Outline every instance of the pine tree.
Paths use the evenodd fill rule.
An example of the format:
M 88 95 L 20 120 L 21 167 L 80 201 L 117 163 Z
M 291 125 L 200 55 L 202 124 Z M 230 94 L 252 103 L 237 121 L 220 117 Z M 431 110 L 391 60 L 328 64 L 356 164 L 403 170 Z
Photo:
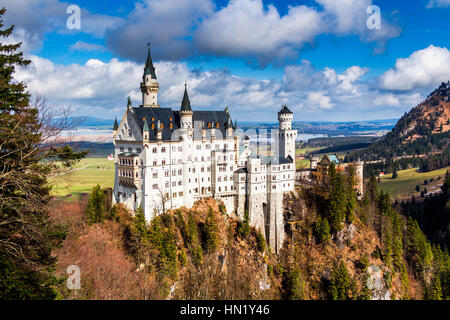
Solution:
M 238 224 L 238 233 L 240 237 L 245 238 L 249 235 L 250 231 L 250 223 L 249 225 L 250 220 L 249 215 L 249 211 L 246 209 L 244 212 L 244 221 L 239 221 Z
M 397 169 L 395 167 L 394 170 L 392 174 L 392 179 L 397 179 L 398 177 Z
M 3 19 L 7 9 L 1 8 L 0 14 L 0 173 L 0 299 L 45 299 L 57 297 L 53 286 L 56 279 L 51 272 L 56 260 L 50 252 L 62 239 L 63 234 L 50 222 L 47 205 L 50 200 L 50 188 L 46 179 L 55 167 L 51 160 L 55 159 L 68 160 L 64 163 L 70 166 L 70 161 L 78 157 L 71 149 L 58 146 L 51 147 L 43 141 L 44 126 L 37 106 L 30 103 L 30 96 L 24 83 L 15 81 L 13 77 L 17 67 L 26 67 L 31 61 L 23 59 L 23 53 L 19 51 L 21 43 L 7 44 L 14 27 L 4 28 Z
M 143 210 L 140 206 L 136 211 L 132 224 L 134 232 L 138 237 L 140 242 L 145 243 L 143 242 L 148 242 L 150 233 L 148 227 Z
M 343 178 L 341 173 L 335 173 L 334 169 L 330 169 L 330 173 L 331 181 L 330 183 L 331 187 L 328 204 L 328 219 L 332 232 L 336 232 L 342 230 L 342 223 L 345 219 L 347 208 L 347 196 L 345 191 L 345 187 L 343 182 Z
M 323 243 L 327 242 L 330 238 L 331 237 L 330 232 L 330 227 L 328 222 L 327 219 L 323 218 L 319 215 L 315 224 L 315 233 L 317 240 L 319 243 Z
M 442 300 L 442 290 L 440 278 L 437 276 L 438 277 L 434 277 L 429 288 L 427 288 L 426 293 L 426 298 L 429 300 Z
M 297 268 L 293 268 L 286 276 L 285 274 L 285 278 L 283 282 L 283 286 L 286 292 L 285 295 L 287 299 L 292 300 L 299 300 L 303 298 L 303 282 L 301 278 L 301 274 L 299 269 Z
M 190 245 L 192 246 L 197 244 L 198 240 L 198 231 L 197 224 L 192 213 L 188 213 L 187 233 L 188 245 Z
M 90 224 L 98 223 L 102 222 L 105 216 L 105 205 L 104 207 L 105 199 L 105 195 L 103 191 L 100 186 L 101 185 L 96 185 L 93 189 L 90 195 L 86 209 L 86 213 L 89 225 Z
M 255 236 L 256 238 L 257 248 L 259 252 L 264 252 L 266 249 L 266 240 L 264 236 L 261 232 L 257 231 Z
M 350 298 L 350 292 L 352 285 L 349 273 L 343 261 L 342 260 L 339 264 L 335 263 L 333 269 L 331 276 L 329 290 L 328 290 L 330 298 L 333 300 L 346 300 Z
M 219 233 L 217 220 L 211 208 L 210 208 L 207 219 L 206 218 L 205 225 L 205 229 L 206 251 L 208 252 L 213 252 L 217 250 L 219 243 Z

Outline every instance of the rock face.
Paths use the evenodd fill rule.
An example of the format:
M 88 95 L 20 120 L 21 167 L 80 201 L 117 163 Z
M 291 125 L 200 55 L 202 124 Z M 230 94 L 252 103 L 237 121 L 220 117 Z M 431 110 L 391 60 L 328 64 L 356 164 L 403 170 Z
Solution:
M 385 280 L 383 277 L 383 272 L 381 268 L 377 265 L 372 265 L 367 268 L 367 272 L 369 276 L 367 280 L 367 287 L 372 290 L 372 300 L 391 300 L 391 292 L 387 289 Z
M 267 264 L 264 264 L 263 268 L 264 272 L 262 278 L 262 279 L 259 283 L 259 287 L 260 291 L 265 291 L 269 289 L 270 289 L 271 285 L 268 275 L 267 270 Z
M 337 233 L 334 237 L 334 239 L 338 247 L 341 249 L 346 245 L 346 243 L 352 240 L 356 231 L 356 227 L 352 224 L 348 224 L 350 225 L 346 225 L 344 229 L 338 232 Z

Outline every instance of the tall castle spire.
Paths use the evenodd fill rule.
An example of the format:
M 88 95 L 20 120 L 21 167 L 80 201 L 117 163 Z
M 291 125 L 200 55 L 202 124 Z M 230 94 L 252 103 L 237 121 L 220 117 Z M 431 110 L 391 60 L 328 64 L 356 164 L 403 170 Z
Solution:
M 185 81 L 185 89 L 183 98 L 181 106 L 181 111 L 192 111 L 188 94 L 187 89 L 187 84 Z
M 146 63 L 144 69 L 144 78 L 146 75 L 150 75 L 151 79 L 157 79 L 154 66 L 153 65 L 150 48 L 150 43 L 151 42 L 147 43 L 148 49 L 148 51 Z
M 187 91 L 187 85 L 185 81 L 185 89 L 180 111 L 181 119 L 181 128 L 186 129 L 192 129 L 193 127 L 193 112 L 190 103 L 189 97 Z
M 147 58 L 144 69 L 143 77 L 143 81 L 140 86 L 142 94 L 142 103 L 143 107 L 159 107 L 157 100 L 157 96 L 159 89 L 159 84 L 157 81 L 156 75 L 151 56 L 150 47 L 150 43 L 147 43 L 148 51 Z

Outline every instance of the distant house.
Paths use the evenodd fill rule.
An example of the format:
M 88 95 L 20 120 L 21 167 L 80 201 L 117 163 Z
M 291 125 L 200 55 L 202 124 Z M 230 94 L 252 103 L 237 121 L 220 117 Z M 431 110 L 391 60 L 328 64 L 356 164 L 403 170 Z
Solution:
M 108 156 L 107 159 L 111 161 L 115 160 L 114 159 L 114 155 L 112 154 Z

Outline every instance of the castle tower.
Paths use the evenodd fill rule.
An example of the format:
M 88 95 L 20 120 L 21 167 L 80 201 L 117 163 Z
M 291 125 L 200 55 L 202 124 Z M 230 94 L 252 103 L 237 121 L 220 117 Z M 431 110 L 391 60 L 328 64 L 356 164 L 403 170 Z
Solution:
M 317 165 L 319 161 L 319 158 L 316 156 L 312 156 L 310 159 L 310 168 L 311 170 L 315 170 L 317 169 Z
M 291 157 L 292 160 L 295 160 L 295 142 L 297 134 L 297 130 L 292 130 L 293 113 L 288 109 L 285 104 L 278 113 L 279 127 L 279 155 L 286 158 Z
M 113 136 L 115 136 L 117 132 L 118 128 L 118 124 L 116 116 L 115 119 L 113 127 Z
M 364 180 L 363 175 L 364 165 L 364 161 L 361 161 L 359 160 L 355 162 L 355 171 L 356 187 L 359 194 L 361 197 L 364 193 Z
M 142 94 L 142 103 L 143 107 L 153 107 L 158 108 L 159 106 L 157 100 L 157 96 L 159 89 L 159 84 L 156 77 L 155 70 L 152 60 L 150 50 L 150 44 L 148 44 L 148 53 L 143 75 L 143 82 L 141 82 L 140 87 Z
M 187 91 L 187 85 L 185 82 L 185 89 L 183 98 L 180 111 L 181 123 L 181 128 L 184 129 L 192 129 L 193 127 L 193 113 Z

